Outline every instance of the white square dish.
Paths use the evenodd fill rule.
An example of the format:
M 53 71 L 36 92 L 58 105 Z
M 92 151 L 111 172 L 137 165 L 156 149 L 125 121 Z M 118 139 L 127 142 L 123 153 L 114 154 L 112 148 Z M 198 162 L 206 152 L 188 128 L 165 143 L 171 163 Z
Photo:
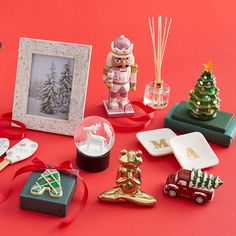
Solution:
M 142 132 L 137 133 L 136 136 L 139 141 L 144 147 L 148 152 L 150 155 L 154 156 L 158 156 L 167 155 L 172 153 L 172 149 L 170 145 L 170 139 L 176 136 L 176 135 L 171 129 L 167 128 L 162 128 L 164 129 L 159 129 Z
M 181 135 L 171 138 L 170 142 L 173 152 L 181 167 L 185 169 L 192 170 L 193 168 L 197 169 L 201 169 L 213 166 L 218 164 L 220 162 L 219 161 L 216 155 L 208 143 L 203 135 L 199 132 L 192 132 L 192 133 Z

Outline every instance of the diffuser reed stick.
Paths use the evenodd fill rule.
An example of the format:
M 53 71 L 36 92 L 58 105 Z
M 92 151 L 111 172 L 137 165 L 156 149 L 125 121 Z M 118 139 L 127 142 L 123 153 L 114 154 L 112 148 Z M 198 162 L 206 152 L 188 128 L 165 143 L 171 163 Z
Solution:
M 157 26 L 158 24 L 157 31 L 157 42 L 156 44 L 155 24 L 155 18 L 153 17 L 148 17 L 149 25 L 151 36 L 153 48 L 154 60 L 154 68 L 155 72 L 154 87 L 157 91 L 156 92 L 154 101 L 154 105 L 158 106 L 163 103 L 163 99 L 159 90 L 162 89 L 163 83 L 163 81 L 161 75 L 162 64 L 166 46 L 171 25 L 172 21 L 171 17 L 168 23 L 168 17 L 165 17 L 164 27 L 164 31 L 162 25 L 163 25 L 162 20 L 162 16 L 159 16 L 157 20 Z

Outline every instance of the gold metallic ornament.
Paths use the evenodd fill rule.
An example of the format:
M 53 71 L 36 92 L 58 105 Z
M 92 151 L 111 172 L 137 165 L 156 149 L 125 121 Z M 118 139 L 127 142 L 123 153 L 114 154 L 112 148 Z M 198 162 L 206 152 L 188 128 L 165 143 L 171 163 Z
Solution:
M 156 204 L 157 200 L 152 196 L 140 190 L 141 182 L 141 172 L 138 167 L 142 162 L 142 157 L 141 159 L 142 151 L 127 150 L 123 149 L 120 156 L 119 160 L 122 166 L 118 170 L 116 180 L 116 187 L 108 190 L 100 194 L 98 198 L 103 201 L 114 202 L 130 202 L 137 205 L 144 206 L 152 206 Z
M 208 63 L 209 64 L 203 64 L 204 67 L 206 72 L 212 72 L 214 68 L 214 66 L 210 60 Z
M 106 75 L 108 74 L 109 69 L 106 65 L 103 69 L 103 74 Z
M 137 73 L 138 71 L 138 65 L 137 64 L 133 64 L 132 66 L 131 64 L 131 72 L 133 73 Z

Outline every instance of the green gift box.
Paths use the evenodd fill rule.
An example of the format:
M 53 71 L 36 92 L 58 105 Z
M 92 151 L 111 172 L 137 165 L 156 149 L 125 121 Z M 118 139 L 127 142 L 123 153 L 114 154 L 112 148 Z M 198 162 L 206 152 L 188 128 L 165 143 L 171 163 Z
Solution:
M 233 141 L 236 135 L 236 119 L 233 118 L 233 114 L 224 112 L 222 111 L 218 113 L 215 119 L 207 121 L 200 121 L 195 119 L 190 115 L 185 102 L 181 102 L 181 104 L 175 104 L 169 112 L 165 118 L 164 123 L 164 128 L 169 128 L 176 132 L 183 133 L 188 133 L 197 131 L 202 133 L 208 141 L 219 144 L 223 146 L 229 147 Z
M 42 172 L 35 171 L 31 173 L 31 174 L 22 191 L 20 195 L 20 208 L 40 212 L 55 215 L 62 217 L 65 217 L 67 213 L 73 196 L 76 188 L 77 182 L 77 177 L 71 174 L 64 172 L 60 172 L 60 177 L 63 194 L 62 197 L 54 198 L 56 197 L 51 197 L 48 191 L 46 191 L 41 195 L 31 195 L 31 189 L 34 184 L 40 176 Z M 72 170 L 74 171 L 78 173 L 78 170 Z

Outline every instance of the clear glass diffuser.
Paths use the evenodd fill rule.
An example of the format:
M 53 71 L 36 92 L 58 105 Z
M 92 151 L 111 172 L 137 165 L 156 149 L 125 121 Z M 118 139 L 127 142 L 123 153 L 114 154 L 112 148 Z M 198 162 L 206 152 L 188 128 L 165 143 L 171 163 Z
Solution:
M 102 156 L 110 151 L 114 143 L 115 138 L 115 134 L 112 125 L 105 119 L 101 117 L 95 116 L 89 116 L 84 119 L 76 126 L 74 138 L 75 143 L 78 150 L 80 152 L 88 156 L 95 157 Z
M 149 105 L 151 107 L 155 109 L 162 109 L 166 107 L 168 105 L 170 88 L 167 84 L 163 83 L 160 87 L 155 86 L 155 83 L 153 82 L 148 84 L 147 84 L 145 89 L 144 96 L 144 101 L 143 101 L 145 105 Z

